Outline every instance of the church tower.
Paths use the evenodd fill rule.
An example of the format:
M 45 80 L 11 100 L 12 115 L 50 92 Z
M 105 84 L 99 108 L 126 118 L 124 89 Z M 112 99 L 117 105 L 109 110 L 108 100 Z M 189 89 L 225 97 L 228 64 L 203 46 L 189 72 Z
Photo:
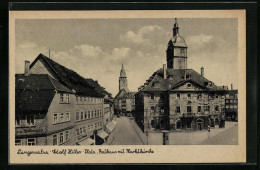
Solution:
M 119 83 L 119 92 L 121 89 L 125 89 L 126 92 L 129 92 L 127 85 L 127 79 L 126 72 L 125 72 L 123 63 L 122 62 L 122 67 L 120 72 Z
M 173 36 L 169 42 L 168 45 L 166 53 L 167 67 L 169 69 L 187 69 L 187 49 L 188 47 L 185 42 L 184 38 L 179 35 L 179 28 L 176 17 L 175 20 L 173 31 Z

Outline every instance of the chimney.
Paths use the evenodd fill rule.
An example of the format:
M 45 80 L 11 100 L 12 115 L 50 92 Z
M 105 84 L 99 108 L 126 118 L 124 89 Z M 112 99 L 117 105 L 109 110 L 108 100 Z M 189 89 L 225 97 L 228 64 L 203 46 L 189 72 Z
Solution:
M 231 90 L 233 90 L 233 84 L 231 82 Z
M 166 64 L 163 64 L 163 78 L 166 79 L 167 79 L 166 74 Z
M 30 61 L 27 61 L 26 59 L 25 64 L 25 73 L 24 71 L 25 76 L 29 76 L 30 72 Z
M 201 67 L 201 76 L 205 77 L 204 76 L 204 69 L 205 68 Z

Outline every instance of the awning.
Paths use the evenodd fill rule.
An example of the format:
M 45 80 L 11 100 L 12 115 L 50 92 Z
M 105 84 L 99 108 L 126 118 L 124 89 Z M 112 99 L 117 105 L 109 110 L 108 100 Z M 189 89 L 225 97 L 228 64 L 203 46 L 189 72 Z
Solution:
M 94 144 L 95 141 L 93 140 L 94 139 L 88 138 L 82 141 L 78 142 L 79 145 L 90 145 Z
M 108 135 L 106 132 L 102 131 L 99 131 L 101 132 L 97 132 L 99 133 L 97 134 L 100 138 L 104 139 L 109 136 Z
M 106 127 L 109 132 L 109 133 L 113 131 L 116 125 L 112 122 L 109 122 L 106 126 Z

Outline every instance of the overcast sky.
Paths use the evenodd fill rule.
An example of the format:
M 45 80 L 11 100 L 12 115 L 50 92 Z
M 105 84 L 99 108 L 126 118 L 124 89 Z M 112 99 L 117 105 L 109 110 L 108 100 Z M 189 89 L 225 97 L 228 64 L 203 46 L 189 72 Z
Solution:
M 115 96 L 118 91 L 118 79 L 123 61 L 128 79 L 128 86 L 131 91 L 137 91 L 138 87 L 144 83 L 152 74 L 166 63 L 166 50 L 168 42 L 171 38 L 174 19 L 169 19 L 65 19 L 53 20 L 49 19 L 25 20 L 16 20 L 15 35 L 16 73 L 24 73 L 24 60 L 28 60 L 31 62 L 41 53 L 48 56 L 48 50 L 51 49 L 51 59 L 78 73 L 85 78 L 91 78 L 97 81 L 111 93 Z M 180 35 L 185 38 L 188 48 L 188 68 L 191 68 L 200 73 L 200 66 L 204 67 L 205 77 L 212 81 L 217 85 L 229 85 L 233 83 L 233 88 L 237 88 L 238 82 L 237 33 L 237 19 L 178 19 L 178 23 L 180 28 Z

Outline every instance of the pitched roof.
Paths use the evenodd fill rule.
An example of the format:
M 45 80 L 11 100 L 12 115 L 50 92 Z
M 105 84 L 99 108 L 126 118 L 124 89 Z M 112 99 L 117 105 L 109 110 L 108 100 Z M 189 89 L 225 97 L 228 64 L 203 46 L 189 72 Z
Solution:
M 16 74 L 15 77 L 15 91 L 16 89 L 15 98 L 15 105 L 17 113 L 28 113 L 33 111 L 46 112 L 47 112 L 50 105 L 56 92 L 55 91 L 67 92 L 68 93 L 73 93 L 72 91 L 57 81 L 46 74 L 31 74 L 27 76 L 23 74 Z
M 42 54 L 39 54 L 38 56 L 30 66 L 30 68 L 32 68 L 36 62 L 40 59 L 44 60 L 56 75 L 57 76 L 59 81 L 67 87 L 75 90 L 77 94 L 81 95 L 85 95 L 93 97 L 102 97 L 105 95 L 95 90 L 95 87 L 91 86 L 87 80 L 74 71 L 63 66 L 58 63 L 47 57 Z
M 148 85 L 143 88 L 142 91 L 163 91 L 170 90 L 183 83 L 187 81 L 191 81 L 206 89 L 206 90 L 213 91 L 218 91 L 218 90 L 222 91 L 224 89 L 219 86 L 216 86 L 212 81 L 212 85 L 209 89 L 206 85 L 207 82 L 211 82 L 209 80 L 202 76 L 198 73 L 192 69 L 167 69 L 166 71 L 167 79 L 164 79 L 163 76 L 163 69 L 161 68 L 153 74 L 148 81 Z M 155 87 L 152 85 L 156 82 L 157 82 L 161 85 L 159 87 Z M 189 75 L 190 76 L 188 80 L 187 78 L 186 80 L 185 75 Z
M 53 78 L 51 77 L 47 74 L 31 74 L 27 76 L 26 76 L 23 74 L 16 74 L 15 77 L 15 89 L 18 90 L 29 90 L 34 91 L 45 90 L 50 90 L 54 91 L 55 90 L 63 92 L 72 93 L 73 93 L 70 89 L 63 85 Z
M 49 91 L 51 90 L 43 91 L 45 90 L 35 91 L 27 90 L 21 91 L 23 90 L 17 90 L 15 94 L 15 104 L 16 114 L 19 113 L 27 113 L 34 112 L 38 111 L 42 113 L 42 112 L 46 112 L 47 113 L 49 107 L 54 97 L 55 93 L 55 91 Z
M 106 95 L 111 96 L 111 93 L 107 92 L 104 87 L 101 86 L 98 82 L 93 80 L 94 79 L 87 78 L 86 80 L 91 86 L 95 88 L 95 90 L 103 94 L 108 94 Z

